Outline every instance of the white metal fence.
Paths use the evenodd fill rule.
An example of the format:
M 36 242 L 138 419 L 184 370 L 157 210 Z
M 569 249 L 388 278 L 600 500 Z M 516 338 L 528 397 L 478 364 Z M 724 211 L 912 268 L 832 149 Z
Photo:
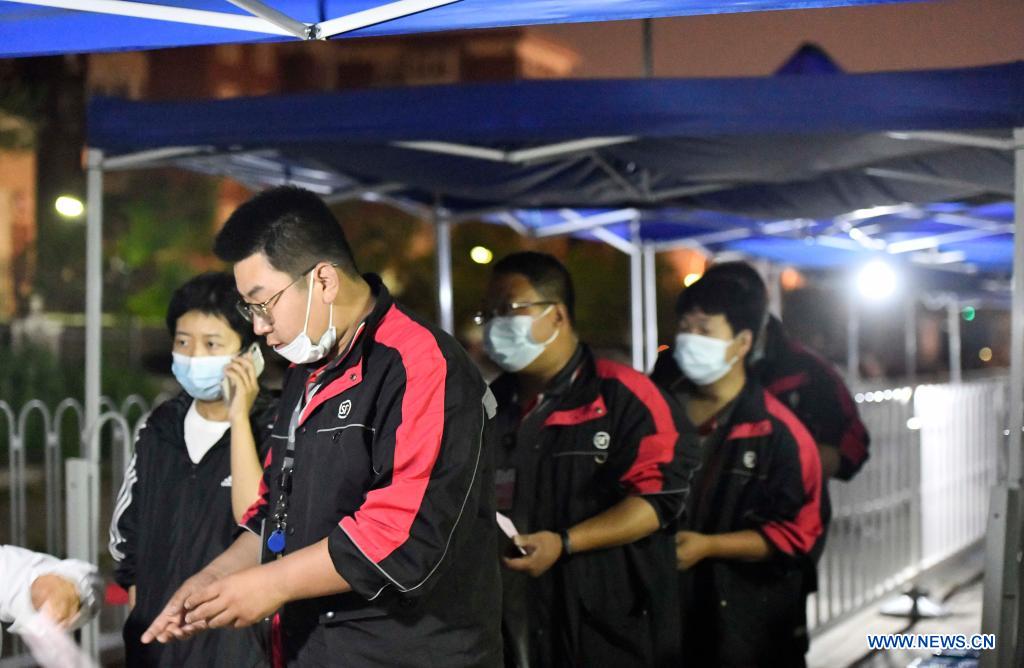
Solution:
M 87 560 L 103 565 L 105 559 L 103 535 L 106 531 L 105 508 L 114 504 L 137 433 L 151 410 L 148 401 L 134 394 L 118 405 L 107 397 L 101 401 L 103 413 L 98 428 L 86 431 L 83 406 L 77 399 L 65 399 L 52 408 L 40 399 L 31 400 L 16 410 L 0 399 L 0 418 L 7 426 L 0 434 L 0 461 L 6 461 L 6 471 L 0 472 L 0 479 L 7 488 L 5 497 L 0 497 L 0 503 L 6 501 L 9 520 L 5 532 L 0 524 L 0 542 L 23 546 L 60 556 L 87 556 L 74 553 L 76 546 L 88 545 Z M 80 499 L 70 479 L 65 482 L 65 467 L 78 460 L 104 465 L 105 471 L 97 468 L 94 483 Z M 95 646 L 101 632 L 117 633 L 125 617 L 123 610 L 107 610 L 85 632 L 85 644 Z M 4 646 L 17 652 L 21 645 L 16 640 Z M 101 504 L 101 493 L 109 500 Z M 42 497 L 42 502 L 28 503 Z
M 1006 398 L 1009 383 L 1005 378 L 975 382 L 858 391 L 855 397 L 863 420 L 871 436 L 871 458 L 853 482 L 830 482 L 833 516 L 826 549 L 819 567 L 819 591 L 809 602 L 808 618 L 812 629 L 820 629 L 864 608 L 912 581 L 920 573 L 982 540 L 985 532 L 990 488 L 996 483 L 1007 425 Z
M 926 569 L 979 541 L 984 535 L 989 490 L 996 481 L 1007 421 L 1006 406 L 1007 379 L 968 383 L 865 390 L 855 396 L 871 438 L 871 459 L 852 483 L 832 482 L 833 519 L 825 553 L 819 568 L 819 592 L 808 601 L 811 631 L 823 629 L 898 589 Z M 82 405 L 68 398 L 52 408 L 35 399 L 16 410 L 0 400 L 0 416 L 6 417 L 9 531 L 1 540 L 64 555 L 73 544 L 87 551 L 96 563 L 105 563 L 106 524 L 137 434 L 150 408 L 142 397 L 131 396 L 119 406 L 105 399 L 98 429 L 84 433 Z M 64 456 L 96 473 L 88 490 L 64 490 Z M 29 489 L 38 497 L 40 485 L 45 503 L 45 545 L 29 544 L 29 521 L 43 521 L 40 513 L 28 512 Z M 114 635 L 123 621 L 122 611 L 108 612 L 101 620 L 102 630 Z M 95 649 L 101 625 L 93 624 L 83 641 Z M 29 471 L 43 472 L 30 483 Z M 71 513 L 65 527 L 64 508 Z M 38 461 L 29 465 L 28 452 Z

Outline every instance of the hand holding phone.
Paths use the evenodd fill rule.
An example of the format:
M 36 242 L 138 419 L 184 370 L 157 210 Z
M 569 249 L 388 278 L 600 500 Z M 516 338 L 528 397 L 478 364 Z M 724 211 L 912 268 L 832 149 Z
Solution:
M 258 392 L 258 384 L 257 380 L 264 370 L 265 362 L 259 344 L 254 342 L 247 350 L 239 354 L 237 359 L 232 361 L 227 367 L 221 387 L 224 399 L 230 407 L 233 403 L 235 382 L 240 382 L 246 385 L 250 392 L 253 400 Z M 245 364 L 242 360 L 245 356 L 249 357 L 253 370 L 253 374 L 244 368 Z M 251 403 L 246 409 L 246 414 L 251 407 Z M 238 380 L 233 382 L 232 377 Z

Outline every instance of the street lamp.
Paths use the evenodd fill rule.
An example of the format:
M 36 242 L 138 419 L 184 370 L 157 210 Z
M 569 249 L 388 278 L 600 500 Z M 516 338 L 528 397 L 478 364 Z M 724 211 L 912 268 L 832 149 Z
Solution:
M 83 202 L 79 199 L 75 197 L 67 195 L 62 195 L 55 200 L 55 209 L 62 217 L 71 219 L 80 218 L 83 214 L 85 210 Z

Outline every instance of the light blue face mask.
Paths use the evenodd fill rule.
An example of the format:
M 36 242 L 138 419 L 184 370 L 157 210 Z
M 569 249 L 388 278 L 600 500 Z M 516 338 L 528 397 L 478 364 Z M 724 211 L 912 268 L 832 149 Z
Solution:
M 191 357 L 177 353 L 172 353 L 173 358 L 172 371 L 177 381 L 188 394 L 197 400 L 206 401 L 214 401 L 222 398 L 221 382 L 224 378 L 224 370 L 233 358 L 233 355 Z
M 494 317 L 486 323 L 484 330 L 483 344 L 485 352 L 502 369 L 511 373 L 519 372 L 533 362 L 558 335 L 557 329 L 547 341 L 539 343 L 534 341 L 531 333 L 533 323 L 548 314 L 553 309 L 551 305 L 535 318 L 527 315 Z

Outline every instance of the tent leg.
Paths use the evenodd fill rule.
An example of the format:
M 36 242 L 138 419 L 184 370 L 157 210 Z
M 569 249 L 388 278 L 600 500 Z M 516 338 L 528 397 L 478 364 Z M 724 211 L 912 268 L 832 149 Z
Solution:
M 644 371 L 644 293 L 642 264 L 643 260 L 640 244 L 639 222 L 632 222 L 631 229 L 634 249 L 630 252 L 630 292 L 632 366 L 639 371 Z
M 851 295 L 849 299 L 848 308 L 847 335 L 847 379 L 850 384 L 855 384 L 859 382 L 860 352 L 859 330 L 860 328 L 858 306 L 856 297 Z
M 657 282 L 656 277 L 656 253 L 652 244 L 643 244 L 642 249 L 644 321 L 645 347 L 644 370 L 648 372 L 652 370 L 656 361 L 658 350 Z
M 435 208 L 434 215 L 434 223 L 436 238 L 437 268 L 438 292 L 439 320 L 441 328 L 450 334 L 454 334 L 453 291 L 452 268 L 451 233 L 451 223 L 447 216 L 440 214 Z
M 769 308 L 770 312 L 782 320 L 783 317 L 781 274 L 780 266 L 769 262 L 765 276 L 767 287 Z
M 950 382 L 959 384 L 962 380 L 962 345 L 961 322 L 959 315 L 959 302 L 955 296 L 950 296 L 946 306 L 948 335 Z
M 87 219 L 86 242 L 86 334 L 85 357 L 85 435 L 82 446 L 91 441 L 89 437 L 99 421 L 102 391 L 101 380 L 102 340 L 102 310 L 103 152 L 90 148 L 87 152 Z M 68 539 L 68 550 L 74 556 L 93 563 L 98 560 L 95 538 L 99 532 L 99 518 L 93 511 L 97 506 L 99 490 L 96 484 L 79 485 L 87 476 L 76 475 L 69 464 L 68 487 L 68 502 L 72 501 L 74 491 L 88 502 L 80 507 L 85 516 L 83 525 L 86 535 L 84 540 L 76 541 L 73 534 Z M 82 629 L 82 647 L 94 660 L 98 659 L 98 622 L 94 621 Z M 82 453 L 86 458 L 85 469 L 99 460 L 99 452 Z M 69 523 L 73 516 L 70 511 L 68 515 Z
M 86 434 L 97 423 L 100 411 L 101 395 L 102 317 L 102 240 L 103 154 L 101 150 L 89 149 L 87 153 L 87 220 L 86 243 L 86 334 L 85 357 L 85 422 Z
M 1014 131 L 1015 187 L 1015 221 L 1011 324 L 1011 367 L 1009 393 L 1007 453 L 1007 479 L 993 488 L 989 513 L 989 529 L 986 534 L 986 554 L 982 632 L 997 634 L 997 650 L 982 653 L 981 668 L 1007 668 L 1021 664 L 1023 648 L 1018 640 L 1024 632 L 1020 608 L 1022 579 L 1020 558 L 1022 539 L 1019 523 L 1021 518 L 1022 432 L 1024 425 L 1024 128 Z

